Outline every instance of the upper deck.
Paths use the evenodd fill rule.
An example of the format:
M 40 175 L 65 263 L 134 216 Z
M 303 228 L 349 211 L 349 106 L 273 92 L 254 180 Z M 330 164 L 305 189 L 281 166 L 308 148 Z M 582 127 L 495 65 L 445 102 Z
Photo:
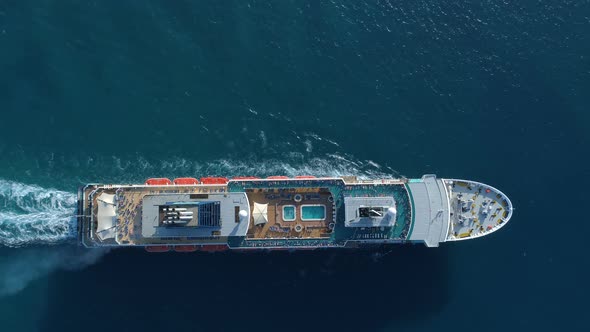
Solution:
M 358 181 L 355 177 L 341 178 L 316 179 L 308 176 L 304 179 L 290 179 L 281 177 L 273 179 L 236 179 L 223 184 L 159 185 L 89 185 L 81 190 L 82 206 L 80 233 L 82 243 L 88 246 L 131 246 L 218 243 L 231 243 L 230 238 L 242 239 L 232 241 L 239 246 L 251 247 L 265 244 L 251 241 L 278 240 L 317 240 L 340 246 L 346 245 L 348 241 L 363 241 L 371 239 L 390 239 L 403 240 L 408 233 L 410 220 L 409 216 L 410 208 L 403 181 L 393 180 Z M 400 213 L 395 217 L 399 220 L 366 216 L 355 222 L 344 218 L 357 210 L 351 210 L 352 203 L 365 204 L 389 205 L 377 207 L 383 211 L 396 205 Z M 218 224 L 203 227 L 197 221 L 200 217 L 198 206 L 213 202 L 219 205 Z M 165 220 L 174 208 L 181 208 L 183 214 L 194 216 L 190 221 L 177 225 L 166 224 Z M 382 220 L 387 221 L 370 227 L 369 220 Z M 369 208 L 356 207 L 368 213 Z M 346 210 L 344 202 L 349 202 Z M 316 242 L 301 242 L 307 244 Z
M 307 238 L 329 238 L 335 222 L 334 203 L 333 197 L 328 188 L 312 187 L 304 188 L 273 188 L 247 189 L 246 194 L 250 203 L 250 209 L 254 215 L 250 222 L 250 226 L 247 235 L 247 239 Z M 320 211 L 317 216 L 308 217 L 306 213 L 310 207 L 318 207 Z
M 186 202 L 192 202 L 212 200 L 223 201 L 227 204 L 232 204 L 237 199 L 237 206 L 244 207 L 248 206 L 245 195 L 228 195 L 226 185 L 190 185 L 168 186 L 126 185 L 114 185 L 98 186 L 90 185 L 83 189 L 85 200 L 83 216 L 87 219 L 82 222 L 81 231 L 82 242 L 88 246 L 94 246 L 98 243 L 109 246 L 181 243 L 195 242 L 193 238 L 198 238 L 201 242 L 208 243 L 224 242 L 220 238 L 229 236 L 234 232 L 240 232 L 245 234 L 246 227 L 235 229 L 235 225 L 230 224 L 218 233 L 213 233 L 209 229 L 207 234 L 203 229 L 184 227 L 168 228 L 162 227 L 161 213 L 156 207 L 164 203 L 181 201 Z M 234 210 L 223 209 L 225 219 L 234 219 Z
M 434 176 L 425 176 L 421 179 L 395 179 L 359 180 L 354 177 L 290 179 L 285 177 L 274 177 L 269 179 L 241 178 L 230 180 L 217 177 L 205 184 L 176 181 L 174 185 L 168 180 L 154 181 L 149 185 L 88 185 L 80 190 L 79 236 L 82 243 L 88 247 L 103 246 L 177 246 L 220 245 L 244 249 L 260 247 L 284 248 L 329 246 L 334 247 L 354 247 L 366 244 L 421 242 L 429 246 L 438 246 L 439 242 L 477 237 L 498 229 L 510 219 L 512 208 L 510 202 L 503 194 L 491 187 L 467 181 L 438 179 Z

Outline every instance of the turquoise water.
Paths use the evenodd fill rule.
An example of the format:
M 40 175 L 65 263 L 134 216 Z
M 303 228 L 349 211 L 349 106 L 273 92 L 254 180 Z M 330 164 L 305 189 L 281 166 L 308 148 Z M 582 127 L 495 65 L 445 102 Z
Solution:
M 295 207 L 293 206 L 284 206 L 283 209 L 283 220 L 288 221 L 296 220 L 295 219 Z
M 303 205 L 300 207 L 301 211 L 301 219 L 304 220 L 324 220 L 325 218 L 325 206 L 313 205 Z
M 403 0 L 169 1 L 152 0 L 104 1 L 0 1 L 0 331 L 102 331 L 106 328 L 130 331 L 227 331 L 251 329 L 252 317 L 261 317 L 257 331 L 301 331 L 301 324 L 290 324 L 292 317 L 304 317 L 306 330 L 325 331 L 496 331 L 508 329 L 532 331 L 584 330 L 590 275 L 586 256 L 588 227 L 583 193 L 590 176 L 588 164 L 590 72 L 590 2 L 586 0 L 458 1 Z M 258 254 L 148 254 L 141 250 L 86 251 L 75 246 L 74 201 L 77 187 L 88 182 L 141 183 L 148 177 L 311 175 L 322 176 L 357 175 L 361 177 L 419 177 L 425 173 L 482 181 L 507 193 L 516 208 L 513 219 L 500 231 L 479 240 L 445 244 L 434 250 L 412 245 L 369 252 L 281 252 Z M 259 310 L 280 302 L 289 314 L 268 315 Z M 356 302 L 355 315 L 345 315 Z

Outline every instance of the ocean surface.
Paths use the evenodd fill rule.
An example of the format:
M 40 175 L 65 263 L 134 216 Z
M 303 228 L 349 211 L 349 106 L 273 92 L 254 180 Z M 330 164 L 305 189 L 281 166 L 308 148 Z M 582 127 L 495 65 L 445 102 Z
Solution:
M 0 331 L 488 331 L 530 331 L 583 330 L 587 323 L 590 272 L 588 203 L 590 103 L 590 1 L 401 0 L 169 1 L 1 0 L 0 5 Z M 419 177 L 426 173 L 480 181 L 497 187 L 510 197 L 516 209 L 510 223 L 500 231 L 480 240 L 445 244 L 436 249 L 407 245 L 374 252 L 231 253 L 149 254 L 141 250 L 88 251 L 75 245 L 75 192 L 82 183 L 142 183 L 147 177 L 267 175 L 338 175 Z

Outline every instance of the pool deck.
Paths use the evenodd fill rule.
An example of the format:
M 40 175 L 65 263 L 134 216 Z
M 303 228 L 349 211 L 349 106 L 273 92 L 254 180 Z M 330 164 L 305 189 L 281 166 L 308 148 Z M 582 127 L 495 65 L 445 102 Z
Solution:
M 330 231 L 328 227 L 333 218 L 333 211 L 332 204 L 329 200 L 331 194 L 327 188 L 300 188 L 296 189 L 292 188 L 276 189 L 250 189 L 246 190 L 251 211 L 253 211 L 254 203 L 264 204 L 268 204 L 267 213 L 268 223 L 261 225 L 255 225 L 251 219 L 247 237 L 248 240 L 263 239 L 304 238 L 325 238 L 330 237 Z M 324 205 L 326 209 L 325 220 L 301 220 L 301 205 Z M 284 206 L 295 206 L 296 212 L 294 221 L 284 221 L 282 215 Z M 298 203 L 294 199 L 297 194 L 301 195 L 302 200 Z M 299 226 L 302 230 L 299 232 L 295 231 Z

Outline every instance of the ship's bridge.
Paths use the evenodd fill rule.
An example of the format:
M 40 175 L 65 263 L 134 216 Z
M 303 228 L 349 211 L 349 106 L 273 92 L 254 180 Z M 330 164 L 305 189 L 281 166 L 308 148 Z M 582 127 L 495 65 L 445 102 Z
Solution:
M 420 179 L 411 179 L 408 184 L 407 187 L 412 199 L 413 215 L 413 226 L 410 237 L 410 241 L 422 241 L 429 247 L 437 247 L 440 242 L 446 241 L 450 222 L 450 214 L 449 195 L 442 179 L 437 179 L 435 175 L 425 175 Z

